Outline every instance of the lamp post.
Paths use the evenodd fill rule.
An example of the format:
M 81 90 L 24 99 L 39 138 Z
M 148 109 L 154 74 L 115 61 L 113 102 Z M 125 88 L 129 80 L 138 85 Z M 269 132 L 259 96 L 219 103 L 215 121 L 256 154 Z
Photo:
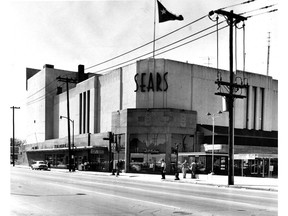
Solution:
M 68 121 L 72 122 L 72 131 L 73 129 L 72 134 L 72 141 L 73 139 L 72 143 L 73 142 L 72 146 L 74 147 L 74 120 L 69 119 L 69 118 L 64 116 L 60 116 L 60 119 L 64 118 L 70 120 Z M 69 157 L 69 171 L 71 171 L 71 149 L 70 142 L 68 142 L 68 146 L 69 144 L 68 148 L 69 152 L 68 151 Z
M 218 111 L 217 113 L 212 114 L 208 112 L 207 115 L 208 116 L 210 116 L 212 120 L 212 166 L 211 173 L 213 176 L 214 172 L 214 141 L 215 143 L 214 139 L 215 133 L 214 134 L 215 128 L 215 119 L 217 116 L 218 118 L 221 113 L 222 115 L 222 111 Z

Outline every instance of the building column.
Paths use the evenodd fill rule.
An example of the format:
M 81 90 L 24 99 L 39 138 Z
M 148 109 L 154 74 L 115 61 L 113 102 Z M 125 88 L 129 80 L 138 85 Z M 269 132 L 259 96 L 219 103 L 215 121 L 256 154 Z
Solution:
M 201 144 L 203 144 L 204 134 L 202 132 L 196 131 L 194 135 L 194 139 L 193 142 L 194 146 L 193 148 L 194 152 L 200 152 L 201 150 Z
M 172 135 L 169 133 L 166 134 L 166 139 L 167 143 L 166 148 L 165 160 L 166 164 L 166 172 L 169 173 L 171 172 L 171 147 L 173 146 L 172 141 Z
M 260 88 L 258 86 L 256 89 L 256 114 L 255 112 L 256 118 L 255 117 L 256 121 L 256 128 L 254 129 L 259 130 L 261 129 L 261 120 L 262 122 L 261 115 L 261 100 L 262 100 Z
M 247 113 L 248 111 L 248 117 L 247 122 L 248 120 L 247 127 L 248 125 L 247 129 L 249 129 L 249 130 L 253 128 L 253 124 L 252 126 L 254 119 L 253 121 L 254 111 L 253 109 L 254 105 L 253 99 L 254 100 L 253 90 L 252 86 L 247 87 L 249 88 L 248 93 L 249 94 L 248 97 L 248 108 Z
M 130 146 L 129 140 L 130 134 L 129 135 L 126 131 L 125 136 L 125 166 L 124 171 L 125 173 L 129 172 L 130 158 L 130 150 L 129 146 Z

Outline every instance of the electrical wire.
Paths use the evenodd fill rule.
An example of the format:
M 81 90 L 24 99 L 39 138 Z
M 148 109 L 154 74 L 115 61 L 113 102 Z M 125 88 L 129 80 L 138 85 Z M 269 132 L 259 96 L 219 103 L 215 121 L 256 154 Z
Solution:
M 146 53 L 137 57 L 131 59 L 120 63 L 103 69 L 99 70 L 95 72 L 92 73 L 100 73 L 116 67 L 130 62 L 138 59 L 148 55 L 154 52 L 152 51 L 147 53 Z M 260 14 L 256 14 L 255 16 L 267 13 L 273 12 L 277 10 L 278 9 L 266 12 Z M 167 45 L 163 47 L 157 49 L 156 51 L 158 51 L 170 45 Z M 164 53 L 168 51 L 166 51 L 162 52 L 154 55 L 156 56 Z M 250 18 L 254 16 L 255 15 L 252 15 L 250 16 L 246 18 Z M 177 46 L 176 48 L 183 46 L 184 45 L 179 45 L 181 46 Z M 171 45 L 177 43 L 175 42 L 171 43 L 173 44 L 169 44 Z M 171 49 L 167 50 L 169 51 L 175 49 L 173 48 Z M 207 27 L 209 28 L 215 26 L 214 24 L 213 26 Z M 177 42 L 184 40 L 182 39 Z M 221 24 L 223 22 L 222 20 Z M 185 42 L 184 46 L 186 44 Z M 214 30 L 213 33 L 215 32 Z M 222 27 L 221 29 L 223 29 Z M 189 35 L 188 37 L 190 37 Z M 187 37 L 186 38 L 187 40 Z
M 86 68 L 85 70 L 91 69 L 92 68 L 103 64 L 111 61 L 121 57 L 135 51 L 148 45 L 154 42 L 154 40 L 151 41 L 146 43 L 129 51 L 126 52 L 112 58 L 96 64 Z M 181 27 L 166 34 L 160 37 L 155 39 L 155 42 L 174 33 L 184 28 L 201 20 L 205 18 L 208 15 L 205 15 Z
M 32 94 L 27 97 L 27 99 L 31 97 L 36 94 L 42 90 L 46 88 L 55 82 L 57 80 L 54 80 L 42 88 Z
M 95 73 L 100 73 L 104 71 L 106 72 L 108 70 L 116 67 L 127 63 L 143 57 L 148 55 L 154 52 L 152 51 L 151 51 L 147 53 L 142 55 L 126 61 L 101 70 L 94 72 Z M 175 49 L 185 45 L 189 43 L 193 42 L 204 37 L 216 32 L 218 30 L 214 30 L 214 31 L 208 33 L 197 38 L 184 43 L 169 49 L 164 51 L 160 53 L 156 53 L 155 56 L 157 56 L 167 52 Z M 160 48 L 154 51 L 158 51 L 160 50 L 168 47 L 172 45 L 173 44 L 170 44 Z M 219 29 L 220 30 L 227 27 L 229 25 L 226 25 L 226 26 Z M 212 27 L 208 27 L 207 29 L 211 28 Z M 184 40 L 182 39 L 177 42 Z M 211 26 L 214 27 L 215 25 Z M 196 34 L 195 32 L 194 37 Z M 172 43 L 175 44 L 176 42 Z
M 238 14 L 241 15 L 253 12 L 260 10 L 262 10 L 267 9 L 276 5 L 277 4 L 272 4 L 274 5 L 270 5 L 262 7 L 248 11 Z
M 95 72 L 92 73 L 100 73 L 116 67 L 127 63 L 143 57 L 148 55 L 152 53 L 153 53 L 153 51 L 149 51 L 151 52 L 148 52 L 144 54 L 131 59 L 120 63 L 103 69 L 99 70 Z M 217 24 L 213 25 L 202 30 L 188 36 L 174 42 L 162 47 L 155 50 L 156 51 L 158 51 L 173 45 L 189 38 L 201 33 L 210 29 L 211 28 L 215 27 L 216 25 Z M 221 23 L 220 21 L 220 24 L 224 22 L 223 20 Z M 155 54 L 156 57 L 159 54 Z
M 86 68 L 85 70 L 87 70 L 92 68 L 98 66 L 116 59 L 128 54 L 146 46 L 154 42 L 155 41 L 151 41 L 149 42 L 144 44 L 131 50 L 119 55 L 112 58 L 96 64 Z M 156 39 L 154 40 L 157 41 L 180 30 L 203 19 L 207 16 L 205 15 L 183 26 Z M 239 6 L 237 5 L 247 4 L 255 1 L 257 0 L 249 0 L 244 2 L 232 5 L 221 8 L 221 9 L 225 9 L 230 7 Z M 119 65 L 118 63 L 117 67 Z M 146 55 L 145 53 L 144 56 Z
M 46 96 L 50 95 L 55 91 L 56 91 L 58 90 L 54 88 L 52 89 L 48 92 L 43 95 L 38 97 L 39 98 L 32 99 L 32 100 L 27 102 L 27 103 L 25 104 L 30 105 L 34 103 L 38 102 L 46 98 Z M 59 86 L 61 87 L 66 83 L 63 83 Z
M 232 5 L 228 6 L 218 9 L 219 10 L 227 9 L 228 8 L 238 6 L 243 4 L 247 4 L 255 1 L 257 0 L 249 0 L 241 3 L 239 3 Z
M 58 89 L 52 89 L 52 90 L 48 92 L 43 95 L 33 99 L 32 100 L 27 102 L 26 104 L 29 105 L 34 103 L 35 102 L 40 101 L 46 98 L 46 96 L 51 94 L 54 91 Z M 34 93 L 32 94 L 34 95 L 40 91 L 46 88 L 58 80 L 56 79 L 54 80 L 47 85 L 40 89 Z M 57 87 L 61 87 L 66 83 L 64 83 L 59 86 Z M 27 97 L 27 99 L 31 97 L 33 95 L 29 95 L 31 96 Z
M 46 97 L 47 96 L 52 94 L 56 89 L 54 89 L 44 95 L 41 96 L 26 103 L 28 105 L 30 105 L 45 99 Z
M 257 14 L 256 14 L 246 17 L 247 19 L 250 18 L 261 15 L 268 13 L 270 13 L 278 11 L 278 9 L 275 9 L 265 12 Z
M 160 53 L 154 55 L 157 55 L 155 56 L 160 55 L 167 52 L 180 47 L 190 43 L 196 41 L 205 37 L 212 34 L 213 32 L 214 34 L 217 30 L 213 30 L 215 31 L 212 31 L 203 35 L 199 37 L 184 43 L 175 47 L 171 48 L 170 49 Z M 228 27 L 228 25 L 227 25 L 225 26 L 224 26 L 218 29 L 219 30 L 218 31 Z
M 218 35 L 218 31 L 228 27 L 228 25 L 222 27 L 218 29 L 218 23 L 217 26 L 217 30 L 212 31 L 196 38 L 174 47 L 159 53 L 156 53 L 155 56 L 161 55 L 162 54 L 173 50 L 203 38 L 216 32 L 217 32 Z M 201 33 L 213 27 L 215 27 L 215 25 L 206 28 L 200 31 L 183 38 L 179 40 L 162 47 L 154 51 L 158 51 L 161 50 L 178 43 L 191 37 Z M 152 41 L 143 45 L 133 49 L 120 55 L 100 63 L 87 68 L 85 69 L 89 69 L 95 67 L 113 60 L 134 51 L 154 42 Z M 115 65 L 95 72 L 93 73 L 99 73 L 103 71 L 106 71 L 110 69 L 127 63 L 143 57 L 148 55 L 152 53 L 152 51 L 134 58 Z M 156 39 L 155 41 L 159 40 L 184 28 L 192 24 L 197 22 L 206 17 L 206 15 L 202 17 L 183 26 L 175 30 Z M 53 89 L 44 95 L 43 95 L 28 102 L 27 101 L 27 105 L 31 105 L 32 104 L 40 101 L 46 98 L 47 95 L 49 95 L 57 89 Z M 275 9 L 261 13 L 248 16 L 247 18 L 251 18 L 257 16 L 278 11 L 278 9 Z M 268 6 L 262 7 L 257 9 L 241 13 L 242 14 L 253 12 L 260 10 L 266 9 L 271 7 L 275 5 L 270 5 Z M 54 80 L 44 87 L 42 88 L 27 97 L 29 98 L 36 94 L 45 88 L 46 88 L 56 81 L 57 80 Z M 245 49 L 243 52 L 243 71 L 245 71 Z M 240 5 L 238 4 L 230 6 L 228 6 L 221 9 L 224 9 L 230 7 Z M 253 1 L 249 1 L 241 3 L 239 4 L 244 4 L 253 2 L 254 0 Z M 245 38 L 243 35 L 243 42 L 245 45 Z M 218 59 L 217 61 L 217 69 L 218 67 Z M 243 30 L 244 34 L 245 34 L 244 28 Z M 220 24 L 224 22 L 223 20 Z M 65 85 L 63 83 L 61 86 Z
M 175 44 L 187 39 L 201 33 L 214 27 L 218 25 L 216 24 L 214 25 L 213 25 L 202 30 L 188 36 L 174 42 L 162 47 L 158 49 L 157 50 L 157 51 L 168 47 Z M 220 22 L 221 25 L 224 21 L 221 21 L 223 22 Z

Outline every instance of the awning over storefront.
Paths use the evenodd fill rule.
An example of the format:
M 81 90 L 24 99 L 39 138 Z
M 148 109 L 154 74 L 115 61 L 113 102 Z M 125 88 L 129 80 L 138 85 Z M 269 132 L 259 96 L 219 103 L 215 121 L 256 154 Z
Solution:
M 68 147 L 63 147 L 65 148 L 55 148 L 39 149 L 34 149 L 28 150 L 25 152 L 49 152 L 53 151 L 51 152 L 62 151 L 68 151 Z M 100 147 L 96 146 L 98 147 L 92 146 L 79 146 L 72 148 L 71 146 L 71 150 L 75 151 L 82 150 L 98 149 L 108 148 L 106 147 Z
M 278 147 L 278 131 L 267 131 L 257 130 L 239 129 L 235 128 L 234 131 L 234 139 L 235 145 L 261 146 L 268 147 Z M 215 126 L 214 131 L 215 140 L 215 144 L 218 143 L 228 143 L 228 127 L 220 126 Z M 204 138 L 203 142 L 206 143 L 212 143 L 212 129 L 213 131 L 212 125 L 197 125 L 197 131 L 204 133 Z
M 258 159 L 256 158 L 267 159 L 278 158 L 278 155 L 276 154 L 260 154 L 256 153 L 254 154 L 234 154 L 234 160 L 247 159 Z M 213 154 L 210 152 L 179 152 L 178 156 L 184 156 L 188 157 L 191 156 L 207 156 Z M 226 153 L 214 153 L 214 155 L 221 156 L 228 156 L 228 154 Z
M 194 156 L 205 156 L 213 154 L 210 152 L 180 152 L 179 151 L 178 156 L 187 156 L 185 157 Z M 214 155 L 221 156 L 228 156 L 228 154 L 226 153 L 214 153 Z
M 276 154 L 235 154 L 234 156 L 234 160 L 255 159 L 260 158 L 264 159 L 269 158 L 278 158 L 278 155 Z

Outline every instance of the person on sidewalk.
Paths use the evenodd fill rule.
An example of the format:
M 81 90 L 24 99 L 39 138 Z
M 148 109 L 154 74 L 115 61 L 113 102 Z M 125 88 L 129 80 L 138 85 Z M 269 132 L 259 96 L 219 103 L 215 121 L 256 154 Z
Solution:
M 116 164 L 116 177 L 120 176 L 119 175 L 119 160 Z
M 161 172 L 162 178 L 160 179 L 165 179 L 166 169 L 166 164 L 164 159 L 161 159 Z
M 190 166 L 189 169 L 190 167 L 191 173 L 191 178 L 194 179 L 196 178 L 196 163 L 193 161 Z
M 188 170 L 188 164 L 186 160 L 184 160 L 184 161 L 181 165 L 182 168 L 183 178 L 186 178 L 187 168 Z

